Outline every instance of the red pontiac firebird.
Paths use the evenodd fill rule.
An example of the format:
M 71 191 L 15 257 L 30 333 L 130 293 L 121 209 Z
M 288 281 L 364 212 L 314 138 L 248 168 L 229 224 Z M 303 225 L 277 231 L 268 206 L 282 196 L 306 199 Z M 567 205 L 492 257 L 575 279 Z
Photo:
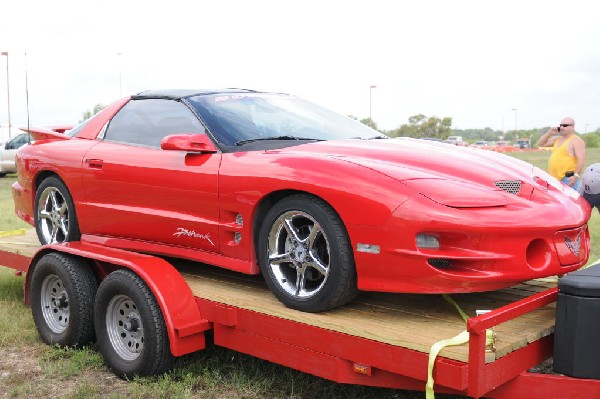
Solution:
M 17 155 L 18 181 L 12 186 L 17 215 L 36 227 L 41 243 L 59 243 L 78 240 L 147 253 L 190 259 L 249 274 L 262 273 L 273 294 L 287 306 L 315 313 L 347 303 L 361 290 L 406 293 L 456 293 L 498 289 L 524 280 L 574 271 L 586 263 L 589 255 L 589 232 L 586 224 L 592 211 L 579 194 L 532 165 L 494 152 L 414 139 L 391 139 L 357 122 L 291 95 L 235 89 L 219 90 L 148 91 L 120 100 L 65 134 L 35 133 L 35 143 L 22 149 Z

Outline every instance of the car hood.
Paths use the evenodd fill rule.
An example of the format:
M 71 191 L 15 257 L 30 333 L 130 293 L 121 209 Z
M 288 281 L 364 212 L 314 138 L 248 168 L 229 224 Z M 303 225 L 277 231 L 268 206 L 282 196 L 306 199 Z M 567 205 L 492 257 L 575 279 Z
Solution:
M 317 154 L 359 165 L 384 174 L 445 205 L 460 207 L 483 206 L 503 206 L 509 201 L 504 193 L 511 191 L 507 187 L 514 183 L 526 189 L 519 193 L 531 198 L 535 187 L 554 187 L 553 193 L 566 191 L 560 183 L 538 168 L 526 162 L 492 151 L 468 147 L 459 147 L 448 144 L 408 138 L 398 139 L 325 141 L 278 150 L 285 152 L 308 152 L 313 156 Z M 574 190 L 568 190 L 568 194 L 574 198 L 579 197 Z
M 428 178 L 438 178 L 462 181 L 468 181 L 488 186 L 490 182 L 508 179 L 532 179 L 533 165 L 508 156 L 491 151 L 408 138 L 399 139 L 325 141 L 302 146 L 290 147 L 279 151 L 298 151 L 316 153 L 361 165 L 379 171 L 400 181 Z

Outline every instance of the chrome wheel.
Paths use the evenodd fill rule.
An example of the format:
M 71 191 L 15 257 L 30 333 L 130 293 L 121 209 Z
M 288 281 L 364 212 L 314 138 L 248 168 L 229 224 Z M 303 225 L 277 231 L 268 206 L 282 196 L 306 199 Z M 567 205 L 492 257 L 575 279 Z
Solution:
M 287 294 L 297 298 L 309 298 L 319 293 L 324 287 L 329 275 L 330 248 L 328 240 L 321 226 L 315 219 L 305 212 L 293 210 L 283 213 L 272 225 L 268 238 L 268 264 L 276 282 Z
M 48 244 L 61 243 L 67 241 L 69 230 L 69 211 L 67 202 L 61 192 L 55 187 L 50 186 L 44 189 L 39 197 L 38 206 L 38 227 L 44 240 L 43 244 Z
M 42 314 L 46 324 L 54 333 L 59 334 L 65 331 L 68 327 L 70 318 L 69 297 L 62 280 L 54 274 L 50 274 L 45 277 L 42 283 L 41 288 L 40 304 L 42 309 Z
M 141 318 L 135 302 L 125 295 L 117 295 L 110 300 L 106 312 L 106 324 L 107 334 L 114 351 L 123 359 L 129 361 L 137 359 L 142 351 L 144 346 L 144 330 Z

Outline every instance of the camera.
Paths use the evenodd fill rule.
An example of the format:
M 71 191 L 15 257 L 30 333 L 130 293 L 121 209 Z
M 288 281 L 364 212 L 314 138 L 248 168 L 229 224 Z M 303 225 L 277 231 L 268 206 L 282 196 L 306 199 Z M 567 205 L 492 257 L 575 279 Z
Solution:
M 559 132 L 560 132 L 561 127 L 559 125 L 557 128 L 558 133 Z

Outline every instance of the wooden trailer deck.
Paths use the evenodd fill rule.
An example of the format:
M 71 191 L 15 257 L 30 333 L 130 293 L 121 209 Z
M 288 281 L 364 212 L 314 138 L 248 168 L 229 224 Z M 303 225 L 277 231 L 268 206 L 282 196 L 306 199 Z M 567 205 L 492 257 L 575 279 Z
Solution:
M 304 313 L 286 308 L 271 294 L 260 276 L 249 276 L 198 263 L 177 261 L 176 266 L 181 272 L 195 296 L 212 301 L 355 336 L 427 353 L 436 341 L 453 337 L 466 329 L 465 323 L 455 308 L 444 300 L 441 295 L 389 294 L 379 293 L 363 293 L 352 303 L 342 308 L 318 314 Z M 555 305 L 551 304 L 496 326 L 496 351 L 486 353 L 486 363 L 492 362 L 553 332 L 555 316 Z M 550 278 L 526 282 L 507 289 L 477 294 L 455 294 L 451 296 L 469 317 L 474 317 L 477 310 L 492 310 L 556 286 L 556 278 Z M 26 234 L 0 238 L 0 250 L 30 258 L 40 246 L 34 231 L 29 229 Z M 444 348 L 439 356 L 467 363 L 469 344 Z

